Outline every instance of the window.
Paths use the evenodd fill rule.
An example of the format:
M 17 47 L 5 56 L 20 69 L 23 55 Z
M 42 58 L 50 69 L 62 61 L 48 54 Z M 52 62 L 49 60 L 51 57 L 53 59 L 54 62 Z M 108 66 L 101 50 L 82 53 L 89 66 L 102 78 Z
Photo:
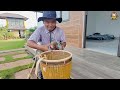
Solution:
M 62 11 L 62 15 L 63 23 L 65 21 L 69 21 L 69 11 Z
M 58 16 L 55 17 L 60 18 L 61 17 L 60 13 L 62 13 L 60 11 L 56 11 L 56 15 Z
M 39 19 L 37 18 L 42 17 L 43 13 L 39 12 L 37 12 L 36 15 L 37 20 Z M 37 27 L 44 25 L 42 24 L 44 23 L 40 21 L 40 22 L 37 21 Z
M 68 21 L 70 17 L 69 16 L 69 11 L 56 11 L 57 17 L 58 18 L 62 17 L 63 22 Z
M 24 20 L 20 19 L 8 19 L 8 28 L 11 29 L 23 29 L 24 27 Z

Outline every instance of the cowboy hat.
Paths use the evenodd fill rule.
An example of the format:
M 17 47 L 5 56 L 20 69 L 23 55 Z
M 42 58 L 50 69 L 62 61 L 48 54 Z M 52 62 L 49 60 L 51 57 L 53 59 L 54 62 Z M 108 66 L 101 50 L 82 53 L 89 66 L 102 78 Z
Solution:
M 62 18 L 56 18 L 56 11 L 43 11 L 43 17 L 39 17 L 38 19 L 38 23 L 40 21 L 44 21 L 46 19 L 54 19 L 58 21 L 60 24 L 62 22 Z

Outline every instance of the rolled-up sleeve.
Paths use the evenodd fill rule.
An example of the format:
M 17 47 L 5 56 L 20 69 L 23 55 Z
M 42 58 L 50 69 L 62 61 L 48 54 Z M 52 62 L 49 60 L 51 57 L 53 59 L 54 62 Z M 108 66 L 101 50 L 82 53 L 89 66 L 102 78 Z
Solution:
M 63 30 L 61 30 L 61 42 L 66 42 L 66 39 L 65 34 Z
M 40 39 L 40 28 L 37 28 L 32 34 L 28 40 L 31 40 L 37 43 L 38 43 L 38 42 Z

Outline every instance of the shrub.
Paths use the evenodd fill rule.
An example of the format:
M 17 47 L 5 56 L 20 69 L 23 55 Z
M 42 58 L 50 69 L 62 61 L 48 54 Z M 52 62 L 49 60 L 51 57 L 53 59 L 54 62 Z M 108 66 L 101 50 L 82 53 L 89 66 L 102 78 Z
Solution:
M 15 38 L 12 32 L 9 32 L 7 27 L 0 27 L 0 40 L 1 40 L 14 39 Z

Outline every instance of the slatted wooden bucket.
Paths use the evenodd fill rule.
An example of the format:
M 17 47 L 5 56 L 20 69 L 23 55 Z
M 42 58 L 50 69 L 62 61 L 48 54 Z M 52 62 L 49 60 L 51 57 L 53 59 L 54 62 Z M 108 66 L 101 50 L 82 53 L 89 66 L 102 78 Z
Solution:
M 40 56 L 46 58 L 44 59 L 40 62 L 40 67 L 42 71 L 43 77 L 45 79 L 70 79 L 71 72 L 72 62 L 72 54 L 70 52 L 63 50 L 51 50 L 53 51 L 49 51 L 41 53 Z

